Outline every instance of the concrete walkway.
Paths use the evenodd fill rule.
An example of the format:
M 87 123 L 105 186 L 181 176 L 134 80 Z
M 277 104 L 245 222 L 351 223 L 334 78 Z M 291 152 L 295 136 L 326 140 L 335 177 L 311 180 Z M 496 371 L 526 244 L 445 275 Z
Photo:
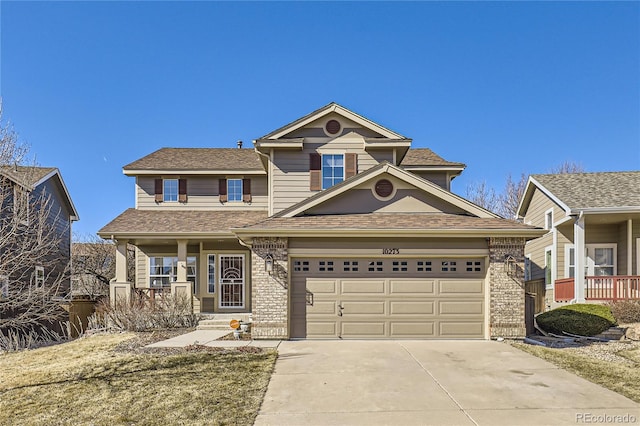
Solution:
M 540 359 L 518 350 L 505 343 L 480 341 L 283 341 L 278 348 L 279 357 L 261 408 L 256 420 L 255 425 L 545 425 L 599 423 L 640 423 L 640 406 L 627 398 L 589 382 Z
M 197 344 L 212 347 L 221 347 L 230 348 L 246 346 L 252 346 L 266 348 L 277 348 L 280 343 L 280 340 L 216 340 L 232 332 L 229 330 L 197 330 L 173 338 L 147 345 L 147 347 L 165 348 L 170 347 L 183 347 Z

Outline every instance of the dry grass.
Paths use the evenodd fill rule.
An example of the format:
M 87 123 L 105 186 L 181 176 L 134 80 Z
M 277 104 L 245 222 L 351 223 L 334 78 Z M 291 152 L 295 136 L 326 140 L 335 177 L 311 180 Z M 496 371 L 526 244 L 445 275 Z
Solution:
M 225 350 L 196 347 L 163 351 L 136 350 L 136 333 L 95 335 L 59 345 L 28 351 L 0 355 L 0 425 L 28 424 L 41 425 L 91 424 L 96 425 L 171 425 L 252 424 L 259 408 L 276 359 L 275 351 L 246 350 Z
M 629 349 L 620 349 L 613 352 L 619 360 L 614 361 L 604 360 L 590 354 L 586 351 L 579 351 L 569 348 L 549 348 L 518 343 L 513 344 L 520 349 L 552 363 L 577 375 L 627 397 L 632 400 L 640 403 L 640 347 L 631 345 Z

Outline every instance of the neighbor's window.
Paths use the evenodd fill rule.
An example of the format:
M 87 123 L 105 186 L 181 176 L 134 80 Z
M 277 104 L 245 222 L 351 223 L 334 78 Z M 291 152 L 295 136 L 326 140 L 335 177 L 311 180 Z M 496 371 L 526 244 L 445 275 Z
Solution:
M 163 201 L 168 202 L 173 202 L 171 201 L 178 202 L 178 179 L 163 179 Z
M 44 267 L 40 266 L 36 266 L 35 268 L 34 275 L 34 282 L 37 288 L 38 287 L 42 287 L 44 284 L 45 280 Z
M 326 189 L 343 181 L 344 179 L 344 154 L 324 154 L 322 157 L 322 189 Z
M 14 189 L 14 198 L 13 200 L 14 204 L 13 208 L 14 214 L 19 219 L 22 224 L 29 225 L 29 192 L 23 188 L 15 184 Z
M 553 265 L 552 250 L 550 249 L 546 249 L 545 252 L 545 284 L 547 285 L 551 285 L 552 283 L 552 269 Z
M 9 280 L 8 276 L 4 275 L 0 275 L 0 298 L 8 298 L 9 292 Z
M 227 179 L 227 186 L 228 202 L 239 202 L 243 201 L 243 196 L 242 179 Z
M 149 281 L 151 287 L 156 287 L 169 286 L 171 282 L 175 282 L 177 279 L 177 269 L 178 257 L 163 257 L 157 256 L 148 258 L 150 262 Z M 193 283 L 195 288 L 196 278 L 196 257 L 189 256 L 187 259 L 187 280 Z
M 553 227 L 553 211 L 552 209 L 545 212 L 545 229 L 547 230 L 551 230 Z

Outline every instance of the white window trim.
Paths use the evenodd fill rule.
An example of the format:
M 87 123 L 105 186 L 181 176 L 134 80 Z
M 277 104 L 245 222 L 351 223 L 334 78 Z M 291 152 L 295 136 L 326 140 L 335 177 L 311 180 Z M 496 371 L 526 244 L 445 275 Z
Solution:
M 575 275 L 576 270 L 575 269 L 576 265 L 575 252 L 575 245 L 573 244 L 565 244 L 564 249 L 564 277 L 566 278 L 570 278 L 570 267 L 573 265 L 570 265 L 570 250 L 574 248 L 574 260 L 573 264 L 574 270 L 574 277 Z
M 344 151 L 343 152 L 337 153 L 325 152 L 321 153 L 321 169 L 320 174 L 321 186 L 322 190 L 330 188 L 342 182 L 344 182 L 345 178 L 346 170 L 346 155 Z M 335 156 L 340 155 L 342 158 L 343 167 L 342 165 L 342 179 L 341 181 L 330 186 L 325 188 L 324 185 L 324 155 L 330 155 Z
M 547 290 L 548 289 L 553 287 L 555 282 L 554 275 L 554 253 L 553 246 L 547 246 L 544 250 L 544 278 Z M 547 273 L 546 271 L 548 266 L 547 263 L 547 252 L 551 252 L 551 266 L 550 281 L 548 284 L 546 281 L 546 277 Z
M 227 178 L 227 202 L 232 203 L 242 203 L 243 201 L 243 179 L 241 178 L 236 177 L 232 178 Z M 238 200 L 232 200 L 231 198 L 231 194 L 230 185 L 231 181 L 239 181 L 240 185 L 240 196 Z
M 547 210 L 546 210 L 544 214 L 544 229 L 550 231 L 554 230 L 554 210 L 555 209 L 551 208 Z M 547 219 L 550 213 L 551 217 L 550 221 L 547 220 Z
M 207 254 L 206 273 L 206 294 L 215 294 L 217 285 L 217 276 L 218 270 L 216 260 L 216 254 L 209 253 Z M 214 271 L 213 272 L 213 283 L 210 283 L 210 274 L 209 267 L 211 264 L 211 260 L 213 260 Z M 210 287 L 213 284 L 213 289 L 211 292 Z
M 168 203 L 178 202 L 179 198 L 179 179 L 169 178 L 163 178 L 163 202 Z M 167 197 L 167 193 L 166 189 L 165 184 L 171 181 L 175 181 L 176 185 L 176 199 L 174 200 L 170 200 L 165 197 Z
M 36 287 L 43 287 L 46 279 L 44 272 L 44 267 L 42 266 L 35 266 L 34 271 L 34 283 Z
M 595 244 L 585 244 L 588 254 L 590 249 L 603 248 L 613 248 L 613 256 L 612 254 L 613 260 L 613 276 L 617 275 L 617 263 L 618 265 L 617 256 L 617 243 L 599 243 Z M 595 267 L 595 263 L 592 264 L 587 254 L 586 265 L 589 273 L 586 274 L 586 276 L 592 276 L 593 268 Z
M 149 288 L 156 288 L 169 287 L 172 282 L 176 282 L 177 278 L 177 274 L 169 273 L 169 284 L 165 286 L 161 284 L 153 286 L 152 281 L 153 277 L 163 277 L 167 275 L 151 274 L 151 258 L 170 258 L 176 260 L 176 269 L 177 267 L 178 258 L 177 254 L 167 253 L 162 253 L 160 254 L 152 254 L 148 255 L 147 266 L 147 284 Z M 187 274 L 187 280 L 190 276 L 194 278 L 194 295 L 198 285 L 198 256 L 194 254 L 187 254 L 187 269 L 189 264 L 189 258 L 193 258 L 195 261 L 195 275 L 191 275 Z M 172 271 L 174 266 L 172 265 Z M 187 271 L 188 274 L 188 268 Z

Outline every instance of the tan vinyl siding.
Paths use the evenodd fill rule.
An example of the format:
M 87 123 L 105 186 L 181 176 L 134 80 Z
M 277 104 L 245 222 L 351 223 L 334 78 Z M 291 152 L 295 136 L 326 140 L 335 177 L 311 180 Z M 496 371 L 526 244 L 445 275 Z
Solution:
M 531 255 L 531 280 L 540 279 L 544 279 L 545 275 L 544 271 L 545 263 L 545 248 L 552 245 L 553 239 L 550 233 L 534 240 L 528 241 L 525 246 L 525 255 Z
M 338 152 L 353 152 L 358 154 L 357 174 L 378 164 L 382 161 L 392 161 L 393 157 L 392 151 L 378 151 L 373 155 L 363 150 L 363 140 L 358 141 L 354 138 L 347 141 L 338 140 L 328 141 L 328 138 L 310 138 L 310 143 L 305 142 L 303 151 L 274 150 L 273 159 L 273 174 L 272 178 L 273 186 L 273 213 L 276 213 L 309 197 L 318 191 L 310 191 L 309 154 L 315 152 L 326 150 Z
M 251 180 L 252 199 L 250 203 L 235 202 L 231 203 L 219 203 L 218 181 L 220 177 L 216 176 L 187 176 L 187 203 L 171 202 L 155 203 L 154 182 L 157 177 L 137 176 L 136 187 L 137 208 L 142 210 L 149 209 L 201 210 L 268 210 L 268 185 L 266 176 L 248 176 Z M 242 174 L 237 176 L 227 176 L 231 178 L 243 178 Z
M 545 214 L 549 209 L 553 208 L 553 220 L 556 222 L 565 217 L 565 213 L 563 209 L 550 199 L 536 187 L 531 202 L 524 218 L 524 223 L 543 228 L 545 227 Z
M 445 189 L 449 190 L 449 178 L 446 172 L 433 172 L 423 171 L 407 170 L 414 174 L 439 186 Z
M 568 260 L 566 257 L 566 246 L 573 246 L 573 226 L 569 227 L 562 227 L 557 230 L 557 240 L 558 244 L 557 251 L 557 270 L 556 268 L 557 276 L 556 274 L 557 279 L 568 278 L 566 271 L 567 264 Z

